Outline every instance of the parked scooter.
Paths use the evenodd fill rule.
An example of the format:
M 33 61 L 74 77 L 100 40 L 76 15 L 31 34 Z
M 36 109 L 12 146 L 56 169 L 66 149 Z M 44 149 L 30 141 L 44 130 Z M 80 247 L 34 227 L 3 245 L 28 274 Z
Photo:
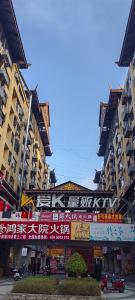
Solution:
M 110 279 L 109 281 L 109 276 L 106 274 L 102 276 L 101 281 L 100 283 L 101 287 L 102 290 L 106 289 L 106 290 L 114 292 L 117 291 L 121 293 L 123 293 L 125 290 L 125 282 L 124 278 L 121 278 L 121 277 L 114 274 L 113 275 Z
M 18 270 L 20 269 L 15 268 L 17 269 L 13 269 L 13 277 L 15 281 L 21 280 L 22 279 L 22 275 L 20 271 Z

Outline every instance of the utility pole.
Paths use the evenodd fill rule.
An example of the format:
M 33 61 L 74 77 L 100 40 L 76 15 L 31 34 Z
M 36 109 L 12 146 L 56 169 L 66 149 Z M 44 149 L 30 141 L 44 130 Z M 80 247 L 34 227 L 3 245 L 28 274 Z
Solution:
M 28 112 L 28 116 L 26 130 L 25 142 L 24 147 L 24 151 L 22 165 L 22 170 L 20 184 L 19 200 L 18 205 L 18 211 L 20 211 L 21 207 L 21 202 L 23 189 L 24 175 L 24 170 L 26 159 L 26 154 L 28 141 L 29 131 L 30 120 L 31 112 L 32 98 L 32 94 L 33 93 L 29 92 L 29 101 Z

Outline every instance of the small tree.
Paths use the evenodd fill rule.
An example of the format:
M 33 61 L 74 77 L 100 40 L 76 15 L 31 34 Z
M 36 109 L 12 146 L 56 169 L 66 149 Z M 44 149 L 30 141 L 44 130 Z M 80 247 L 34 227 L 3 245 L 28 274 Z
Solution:
M 75 274 L 77 277 L 82 275 L 82 274 L 86 273 L 87 269 L 87 267 L 85 261 L 81 255 L 79 253 L 75 252 L 69 259 L 67 263 L 66 268 L 67 272 L 71 274 Z

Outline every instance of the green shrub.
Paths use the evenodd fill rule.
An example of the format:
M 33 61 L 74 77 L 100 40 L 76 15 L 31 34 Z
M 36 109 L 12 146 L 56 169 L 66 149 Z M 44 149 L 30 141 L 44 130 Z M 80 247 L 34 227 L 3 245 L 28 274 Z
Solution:
M 76 276 L 81 275 L 87 272 L 87 267 L 85 261 L 81 255 L 79 253 L 75 252 L 69 259 L 66 266 L 66 270 L 68 273 L 76 275 Z
M 57 288 L 57 294 L 62 295 L 70 295 L 87 296 L 100 296 L 101 294 L 100 288 L 98 284 L 95 280 L 94 280 L 76 279 L 72 279 L 68 280 L 62 280 L 59 284 Z
M 53 294 L 56 289 L 58 282 L 58 280 L 45 278 L 39 277 L 34 278 L 30 277 L 31 278 L 26 278 L 21 280 L 21 281 L 16 282 L 16 283 L 13 288 L 12 292 L 15 293 L 22 293 L 39 294 Z

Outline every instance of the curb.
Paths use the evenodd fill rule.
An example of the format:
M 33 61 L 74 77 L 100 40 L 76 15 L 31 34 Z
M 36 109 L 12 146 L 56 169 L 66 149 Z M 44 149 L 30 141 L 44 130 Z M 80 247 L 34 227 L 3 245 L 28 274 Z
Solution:
M 8 293 L 5 299 L 8 300 L 64 300 L 62 299 L 67 300 L 106 300 L 105 294 L 104 296 L 103 294 L 100 296 L 81 296 L 59 295 L 54 295 L 36 294 L 31 294 L 13 293 Z

